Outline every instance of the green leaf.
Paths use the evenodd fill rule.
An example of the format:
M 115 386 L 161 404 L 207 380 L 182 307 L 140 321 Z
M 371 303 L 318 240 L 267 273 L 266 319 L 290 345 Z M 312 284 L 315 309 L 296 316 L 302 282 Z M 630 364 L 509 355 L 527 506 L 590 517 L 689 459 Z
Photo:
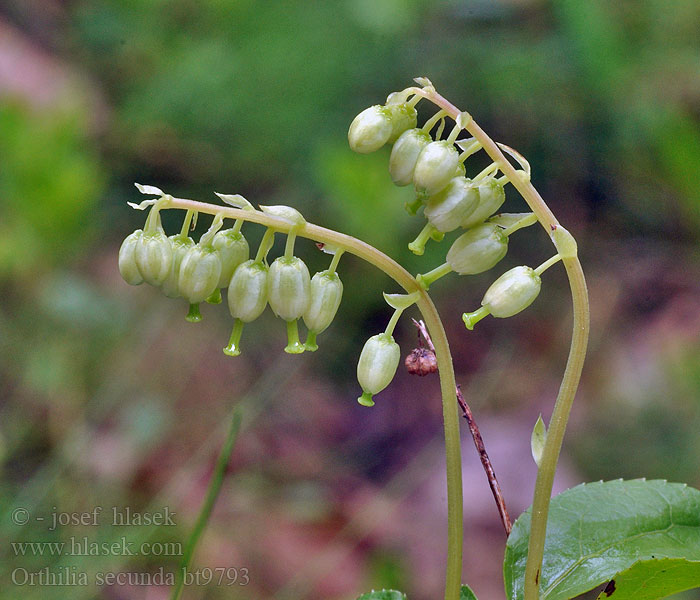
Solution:
M 580 485 L 552 498 L 541 580 L 540 600 L 568 600 L 613 579 L 640 561 L 648 562 L 657 559 L 675 559 L 687 562 L 700 560 L 700 491 L 680 484 L 657 481 L 636 480 L 628 481 L 617 480 Z M 504 576 L 507 598 L 517 600 L 522 599 L 531 515 L 529 509 L 515 523 L 507 544 L 504 565 Z M 668 586 L 662 595 L 668 595 L 677 589 L 673 579 L 658 578 Z
M 406 600 L 406 595 L 398 591 L 392 590 L 383 590 L 379 591 L 374 591 L 362 595 L 356 600 Z
M 596 600 L 606 600 L 611 597 L 615 600 L 653 600 L 700 586 L 700 561 L 690 561 L 683 559 L 658 559 L 636 563 L 628 570 L 615 576 Z
M 356 600 L 406 600 L 406 595 L 400 592 L 392 590 L 383 590 L 379 591 L 373 591 L 361 596 Z M 477 600 L 475 595 L 467 585 L 462 585 L 460 597 L 460 600 Z

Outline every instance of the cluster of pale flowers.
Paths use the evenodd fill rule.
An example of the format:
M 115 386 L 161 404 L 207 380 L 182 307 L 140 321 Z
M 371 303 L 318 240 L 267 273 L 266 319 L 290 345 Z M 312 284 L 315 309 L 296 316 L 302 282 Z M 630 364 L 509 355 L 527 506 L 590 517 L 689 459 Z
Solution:
M 275 231 L 269 227 L 263 237 L 255 257 L 250 259 L 248 243 L 241 232 L 242 220 L 237 220 L 231 228 L 221 230 L 224 219 L 222 215 L 216 215 L 211 226 L 196 244 L 189 234 L 191 225 L 196 213 L 188 210 L 179 234 L 167 236 L 161 224 L 160 210 L 168 205 L 170 197 L 157 188 L 137 185 L 143 193 L 159 195 L 160 199 L 148 200 L 134 207 L 141 208 L 151 207 L 143 230 L 137 230 L 124 240 L 119 253 L 119 271 L 126 282 L 134 286 L 144 282 L 161 289 L 167 297 L 184 298 L 190 305 L 187 320 L 194 322 L 201 320 L 199 306 L 201 302 L 220 303 L 222 299 L 220 289 L 227 288 L 227 303 L 234 322 L 230 340 L 223 353 L 233 356 L 240 354 L 240 341 L 244 323 L 255 321 L 269 304 L 275 314 L 287 323 L 288 342 L 285 351 L 293 354 L 317 350 L 316 337 L 332 323 L 341 301 L 344 286 L 335 270 L 343 250 L 325 249 L 334 254 L 329 268 L 310 277 L 306 264 L 293 254 L 296 231 L 307 222 L 299 212 L 289 206 L 265 206 L 260 209 L 290 224 L 284 255 L 268 264 L 267 256 L 273 244 Z M 256 210 L 241 195 L 219 195 L 225 202 L 245 210 Z M 301 318 L 309 330 L 304 344 L 299 339 L 298 322 Z
M 414 216 L 422 209 L 427 223 L 408 247 L 415 254 L 422 255 L 428 240 L 442 241 L 446 233 L 460 229 L 465 231 L 455 239 L 447 253 L 443 264 L 426 273 L 417 275 L 416 280 L 426 290 L 438 279 L 451 272 L 466 275 L 480 274 L 494 267 L 507 253 L 509 236 L 519 229 L 537 223 L 534 213 L 496 213 L 505 201 L 505 186 L 509 181 L 505 175 L 498 177 L 499 165 L 494 162 L 470 179 L 466 175 L 465 160 L 481 149 L 481 144 L 473 137 L 458 139 L 470 121 L 469 115 L 463 112 L 456 117 L 454 126 L 446 139 L 442 139 L 447 112 L 441 109 L 419 128 L 416 106 L 424 96 L 414 87 L 389 95 L 385 104 L 372 106 L 359 113 L 350 126 L 347 137 L 353 151 L 364 154 L 376 151 L 388 144 L 392 145 L 389 161 L 389 175 L 397 186 L 413 185 L 416 199 L 406 204 L 407 211 Z M 541 287 L 541 274 L 562 257 L 558 254 L 535 269 L 527 266 L 518 266 L 501 275 L 486 291 L 480 309 L 462 316 L 468 330 L 488 314 L 502 319 L 512 316 L 528 307 L 538 297 Z M 399 349 L 392 335 L 394 321 L 394 317 L 386 331 L 369 339 L 361 356 L 358 373 L 364 392 L 359 402 L 371 405 L 371 397 L 386 387 L 393 377 L 399 362 Z M 503 144 L 497 144 L 520 164 L 517 176 L 530 179 L 530 166 L 521 155 Z M 557 236 L 570 236 L 562 227 Z M 437 125 L 435 138 L 430 134 Z M 431 86 L 425 79 L 422 85 Z

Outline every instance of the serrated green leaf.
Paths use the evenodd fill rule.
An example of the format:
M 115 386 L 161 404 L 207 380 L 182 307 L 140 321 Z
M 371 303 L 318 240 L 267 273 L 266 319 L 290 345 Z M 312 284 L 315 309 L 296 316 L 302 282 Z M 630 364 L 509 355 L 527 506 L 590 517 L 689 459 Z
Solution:
M 462 585 L 460 597 L 460 600 L 477 600 L 476 596 L 475 595 L 470 588 L 466 585 Z
M 406 600 L 406 595 L 398 591 L 392 590 L 382 590 L 378 591 L 373 591 L 362 595 L 356 600 Z
M 700 561 L 690 561 L 682 559 L 657 559 L 635 563 L 630 569 L 617 575 L 597 598 L 597 600 L 655 600 L 690 589 L 700 586 Z
M 700 561 L 700 492 L 683 484 L 641 480 L 625 481 L 617 480 L 579 485 L 553 498 L 551 503 L 543 566 L 540 578 L 540 600 L 568 600 L 611 580 L 638 562 L 659 559 L 678 559 L 686 561 Z M 504 576 L 507 598 L 511 600 L 522 600 L 530 524 L 530 509 L 515 522 L 507 544 L 504 566 Z

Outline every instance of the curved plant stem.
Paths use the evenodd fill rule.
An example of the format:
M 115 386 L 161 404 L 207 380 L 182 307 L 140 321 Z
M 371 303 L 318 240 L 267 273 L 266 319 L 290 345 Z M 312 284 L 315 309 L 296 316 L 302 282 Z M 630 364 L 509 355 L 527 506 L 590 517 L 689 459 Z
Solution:
M 171 594 L 171 600 L 179 600 L 184 587 L 184 575 L 189 568 L 198 542 L 205 528 L 222 485 L 225 473 L 236 438 L 240 428 L 241 420 L 240 410 L 234 410 L 227 436 L 218 459 L 208 487 L 207 494 L 194 527 L 186 543 L 176 576 L 176 582 Z
M 586 351 L 590 324 L 587 288 L 581 265 L 577 257 L 562 260 L 567 273 L 573 299 L 573 330 L 571 346 L 562 382 L 549 425 L 546 442 L 537 476 L 533 501 L 530 536 L 524 586 L 524 600 L 537 600 L 539 596 L 539 582 L 545 542 L 547 519 L 554 476 L 568 419 L 580 378 Z M 464 121 L 466 130 L 474 137 L 526 201 L 548 234 L 559 226 L 558 221 L 530 181 L 514 168 L 497 145 L 470 117 Z M 433 102 L 450 117 L 456 120 L 462 112 L 433 89 L 429 88 L 417 89 L 416 93 Z
M 441 388 L 446 459 L 448 517 L 448 544 L 445 591 L 445 600 L 459 600 L 461 587 L 462 550 L 463 540 L 463 513 L 461 457 L 458 407 L 454 397 L 456 386 L 451 355 L 445 331 L 435 306 L 427 293 L 410 273 L 395 261 L 372 246 L 356 238 L 306 222 L 302 228 L 295 228 L 297 236 L 332 245 L 361 258 L 381 270 L 393 279 L 408 293 L 419 292 L 417 306 L 421 313 L 434 343 Z M 226 218 L 239 219 L 258 223 L 279 232 L 288 233 L 292 225 L 288 222 L 261 212 L 212 205 L 185 199 L 173 198 L 163 207 L 197 211 L 214 215 L 219 214 Z

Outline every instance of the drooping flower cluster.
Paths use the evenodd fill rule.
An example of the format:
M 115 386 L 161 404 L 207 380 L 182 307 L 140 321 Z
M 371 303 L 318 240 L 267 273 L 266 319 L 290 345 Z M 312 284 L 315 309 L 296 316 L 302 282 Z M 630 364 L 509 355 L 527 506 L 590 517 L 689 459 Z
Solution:
M 499 177 L 500 164 L 493 163 L 472 177 L 467 177 L 466 160 L 481 149 L 481 144 L 473 137 L 458 138 L 468 127 L 472 117 L 465 113 L 457 114 L 453 128 L 446 139 L 441 139 L 448 113 L 441 109 L 421 127 L 416 126 L 415 107 L 422 98 L 430 95 L 433 86 L 427 79 L 419 79 L 422 89 L 413 87 L 390 95 L 384 106 L 374 106 L 361 112 L 352 122 L 348 134 L 349 146 L 358 153 L 374 152 L 394 140 L 389 160 L 389 171 L 392 181 L 399 186 L 414 185 L 415 199 L 406 205 L 407 211 L 414 216 L 422 208 L 427 223 L 408 247 L 415 254 L 422 255 L 428 240 L 442 241 L 446 233 L 460 229 L 464 232 L 456 238 L 446 254 L 445 263 L 415 278 L 426 291 L 434 281 L 453 271 L 461 275 L 471 275 L 484 272 L 495 266 L 507 253 L 509 235 L 538 221 L 533 213 L 494 215 L 505 202 L 506 175 Z M 500 276 L 485 293 L 480 310 L 462 315 L 465 325 L 469 330 L 481 319 L 489 314 L 501 318 L 512 316 L 523 310 L 535 300 L 541 288 L 540 274 L 562 257 L 558 254 L 536 269 L 524 266 L 514 268 Z M 358 376 L 365 392 L 359 402 L 368 405 L 371 395 L 386 387 L 391 380 L 398 364 L 393 338 L 385 333 L 371 337 L 365 345 L 358 368 Z M 519 163 L 518 176 L 530 178 L 530 166 L 522 156 L 502 143 L 497 145 Z M 410 119 L 395 117 L 408 113 L 412 115 Z M 569 234 L 562 228 L 560 235 Z M 431 133 L 437 125 L 435 136 Z
M 151 210 L 143 228 L 126 237 L 119 254 L 119 270 L 128 284 L 137 285 L 144 282 L 160 288 L 169 298 L 183 297 L 190 305 L 187 320 L 200 321 L 199 303 L 221 303 L 221 289 L 227 289 L 227 304 L 235 323 L 225 353 L 232 356 L 240 354 L 240 342 L 244 324 L 256 320 L 269 304 L 275 315 L 287 322 L 287 344 L 285 351 L 293 354 L 317 350 L 316 337 L 330 325 L 342 300 L 343 286 L 335 270 L 344 248 L 324 248 L 334 256 L 328 269 L 311 276 L 304 262 L 294 254 L 295 237 L 308 226 L 299 211 L 287 206 L 260 206 L 261 210 L 284 224 L 283 228 L 268 227 L 253 258 L 241 229 L 243 219 L 237 219 L 231 228 L 223 229 L 224 213 L 212 205 L 205 211 L 216 215 L 211 226 L 196 244 L 189 234 L 200 207 L 185 200 L 176 208 L 188 209 L 180 233 L 168 237 L 163 230 L 159 212 L 177 201 L 153 186 L 137 186 L 142 193 L 157 196 L 132 207 Z M 461 230 L 444 257 L 446 262 L 416 277 L 417 287 L 427 291 L 436 280 L 452 272 L 467 276 L 484 272 L 495 266 L 507 253 L 509 235 L 538 221 L 534 213 L 496 213 L 505 201 L 506 174 L 498 175 L 505 165 L 495 162 L 468 178 L 466 160 L 482 148 L 476 137 L 460 137 L 471 125 L 471 116 L 441 109 L 418 128 L 417 103 L 423 98 L 433 99 L 434 89 L 428 80 L 420 79 L 419 86 L 390 94 L 385 104 L 368 107 L 353 120 L 347 135 L 353 151 L 367 154 L 392 143 L 388 172 L 396 186 L 414 186 L 415 199 L 405 206 L 412 216 L 422 210 L 426 223 L 408 249 L 421 256 L 429 239 L 440 242 L 450 232 Z M 511 317 L 528 307 L 540 292 L 542 272 L 562 258 L 576 256 L 576 243 L 565 229 L 560 227 L 551 233 L 559 253 L 535 269 L 525 266 L 516 267 L 497 278 L 484 295 L 481 308 L 461 316 L 468 330 L 488 314 L 500 318 Z M 360 355 L 356 373 L 363 392 L 358 402 L 369 407 L 374 403 L 372 396 L 383 390 L 392 381 L 400 361 L 400 350 L 392 334 L 402 312 L 420 299 L 421 290 L 404 295 L 394 294 L 383 296 L 394 312 L 384 332 L 370 337 Z M 269 264 L 267 258 L 277 231 L 287 234 L 284 254 Z M 530 166 L 522 156 L 503 144 L 497 145 L 520 165 L 517 177 L 530 178 Z M 218 195 L 225 202 L 241 210 L 257 210 L 240 195 Z M 410 372 L 424 374 L 435 370 L 414 357 L 408 364 Z M 302 318 L 308 330 L 305 344 L 299 340 L 298 320 Z M 448 117 L 455 121 L 446 139 L 442 139 Z
M 169 298 L 184 298 L 190 305 L 187 321 L 196 322 L 202 320 L 198 305 L 204 301 L 215 304 L 222 302 L 221 289 L 227 289 L 227 303 L 234 322 L 230 340 L 223 352 L 232 356 L 240 355 L 240 340 L 244 324 L 256 320 L 269 304 L 275 314 L 287 323 L 288 343 L 284 350 L 291 354 L 317 350 L 316 336 L 330 325 L 341 302 L 343 285 L 335 270 L 343 250 L 330 250 L 334 255 L 330 268 L 311 277 L 305 263 L 293 254 L 297 231 L 307 223 L 302 215 L 292 207 L 280 206 L 260 207 L 264 211 L 289 224 L 285 253 L 268 265 L 267 256 L 272 246 L 275 230 L 268 229 L 262 239 L 255 258 L 250 259 L 248 243 L 241 232 L 242 220 L 238 220 L 230 229 L 222 229 L 224 218 L 220 213 L 196 244 L 189 235 L 190 228 L 197 214 L 188 210 L 179 234 L 166 236 L 161 224 L 159 212 L 173 199 L 157 188 L 137 185 L 141 193 L 160 196 L 133 206 L 142 209 L 151 208 L 143 230 L 137 230 L 125 239 L 119 253 L 119 270 L 126 282 L 134 286 L 144 282 L 160 288 Z M 242 196 L 219 195 L 226 203 L 245 210 L 256 210 Z M 298 319 L 303 319 L 308 329 L 306 344 L 299 341 Z

